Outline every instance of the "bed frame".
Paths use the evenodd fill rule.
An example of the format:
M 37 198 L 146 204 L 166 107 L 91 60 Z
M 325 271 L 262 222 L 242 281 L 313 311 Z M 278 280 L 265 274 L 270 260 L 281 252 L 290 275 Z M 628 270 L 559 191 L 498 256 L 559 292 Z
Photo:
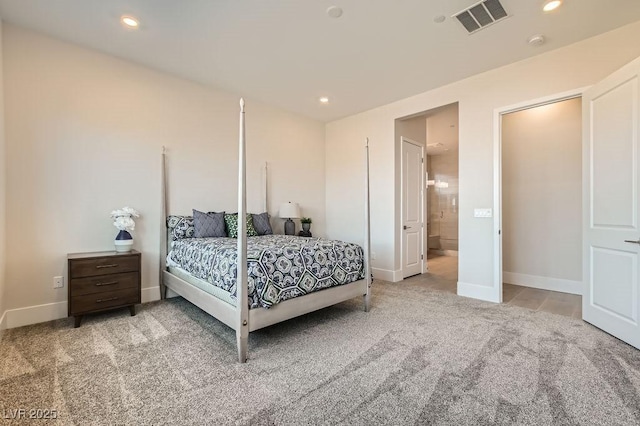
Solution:
M 166 264 L 168 245 L 166 222 L 168 206 L 168 193 L 165 148 L 162 149 L 162 203 L 160 263 L 160 276 L 161 298 L 167 298 L 167 289 L 184 298 L 236 331 L 238 358 L 240 363 L 246 362 L 248 351 L 248 333 L 253 331 L 360 296 L 364 297 L 364 310 L 368 312 L 370 305 L 371 278 L 370 257 L 370 213 L 369 190 L 369 153 L 367 140 L 365 151 L 366 166 L 365 181 L 365 224 L 364 259 L 365 279 L 347 284 L 321 290 L 281 302 L 268 309 L 263 308 L 249 309 L 248 288 L 246 220 L 238 220 L 238 250 L 237 263 L 246 267 L 237 267 L 237 306 L 232 305 L 192 285 L 168 271 Z M 240 124 L 238 182 L 238 218 L 246 217 L 246 153 L 244 100 L 240 98 Z M 264 188 L 264 207 L 267 212 L 266 182 L 267 178 L 265 165 Z

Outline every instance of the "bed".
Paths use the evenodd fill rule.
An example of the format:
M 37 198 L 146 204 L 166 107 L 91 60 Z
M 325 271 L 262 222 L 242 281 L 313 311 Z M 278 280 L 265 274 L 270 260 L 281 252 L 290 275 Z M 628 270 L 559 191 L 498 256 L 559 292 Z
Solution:
M 161 296 L 165 298 L 168 292 L 181 296 L 236 331 L 238 359 L 241 363 L 246 362 L 248 354 L 248 333 L 295 317 L 357 297 L 363 297 L 365 311 L 369 311 L 371 290 L 369 204 L 369 156 L 367 143 L 365 147 L 365 185 L 364 240 L 362 246 L 341 241 L 282 235 L 247 236 L 247 223 L 238 219 L 238 238 L 176 238 L 172 228 L 178 218 L 186 218 L 167 214 L 168 198 L 166 175 L 166 150 L 162 150 L 162 196 L 163 228 L 161 233 L 160 270 Z M 240 99 L 239 173 L 238 186 L 238 217 L 246 217 L 246 171 L 244 101 Z M 266 183 L 267 170 L 265 165 L 263 195 L 265 211 L 267 206 Z

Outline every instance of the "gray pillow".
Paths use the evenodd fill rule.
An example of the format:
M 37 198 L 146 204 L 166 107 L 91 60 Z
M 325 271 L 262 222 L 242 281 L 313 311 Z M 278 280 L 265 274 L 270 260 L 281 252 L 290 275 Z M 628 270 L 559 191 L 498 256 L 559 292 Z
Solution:
M 206 213 L 193 209 L 194 227 L 195 231 L 194 235 L 196 238 L 219 237 L 225 237 L 227 236 L 225 228 L 224 212 L 215 213 L 215 212 Z
M 273 234 L 269 219 L 269 214 L 266 212 L 259 214 L 252 214 L 253 224 L 256 231 L 258 235 L 269 235 Z

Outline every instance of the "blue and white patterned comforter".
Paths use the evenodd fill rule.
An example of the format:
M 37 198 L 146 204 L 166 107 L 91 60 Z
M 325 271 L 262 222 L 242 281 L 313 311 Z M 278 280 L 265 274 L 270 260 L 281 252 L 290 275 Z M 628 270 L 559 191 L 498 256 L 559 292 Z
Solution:
M 340 241 L 280 235 L 266 235 L 255 237 L 248 237 L 248 279 L 250 308 L 263 307 L 268 308 L 282 301 L 323 289 L 356 281 L 364 278 L 364 260 L 363 249 L 358 245 Z M 236 291 L 236 278 L 237 240 L 232 238 L 184 238 L 172 242 L 172 248 L 168 256 L 168 264 L 179 267 L 193 276 L 206 281 L 229 292 L 235 299 Z

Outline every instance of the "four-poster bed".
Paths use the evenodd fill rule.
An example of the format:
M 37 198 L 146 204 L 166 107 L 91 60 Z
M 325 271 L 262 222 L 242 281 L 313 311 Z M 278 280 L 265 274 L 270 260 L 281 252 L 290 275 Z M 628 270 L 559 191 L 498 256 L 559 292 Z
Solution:
M 294 295 L 290 294 L 272 303 L 256 306 L 257 280 L 252 274 L 250 287 L 248 272 L 248 262 L 256 262 L 256 243 L 252 239 L 250 246 L 252 257 L 248 260 L 247 221 L 241 219 L 247 217 L 246 196 L 246 156 L 244 102 L 240 99 L 240 136 L 239 141 L 237 246 L 233 250 L 233 258 L 236 263 L 232 265 L 235 272 L 235 300 L 231 294 L 215 288 L 200 277 L 193 276 L 181 269 L 175 261 L 178 257 L 172 250 L 172 238 L 168 232 L 168 187 L 166 181 L 166 154 L 163 146 L 162 157 L 162 224 L 160 259 L 160 274 L 161 296 L 166 297 L 167 288 L 189 301 L 236 331 L 238 355 L 239 362 L 246 362 L 248 337 L 249 332 L 360 296 L 364 296 L 364 309 L 368 312 L 370 304 L 371 274 L 369 255 L 370 250 L 369 169 L 368 139 L 366 144 L 365 227 L 365 239 L 363 248 L 352 244 L 335 241 L 297 237 L 291 237 L 287 243 L 294 244 L 295 249 L 311 256 L 297 261 L 299 265 L 307 264 L 315 256 L 326 256 L 341 263 L 337 277 L 327 277 L 325 281 L 332 281 L 326 289 L 324 285 L 309 292 L 299 291 Z M 214 247 L 206 246 L 207 240 L 200 245 L 209 250 L 208 258 L 225 249 L 229 252 L 229 239 Z M 276 246 L 271 252 L 268 246 L 259 254 L 268 253 L 272 258 L 287 249 Z M 265 165 L 263 197 L 265 210 L 267 206 L 266 198 L 267 176 Z M 330 249 L 330 254 L 318 254 L 317 250 L 324 249 Z M 273 241 L 286 240 L 283 236 L 271 236 Z M 189 252 L 189 248 L 182 247 L 182 252 Z M 361 263 L 355 267 L 358 258 Z M 192 245 L 199 245 L 196 240 Z M 258 239 L 263 237 L 250 237 Z

